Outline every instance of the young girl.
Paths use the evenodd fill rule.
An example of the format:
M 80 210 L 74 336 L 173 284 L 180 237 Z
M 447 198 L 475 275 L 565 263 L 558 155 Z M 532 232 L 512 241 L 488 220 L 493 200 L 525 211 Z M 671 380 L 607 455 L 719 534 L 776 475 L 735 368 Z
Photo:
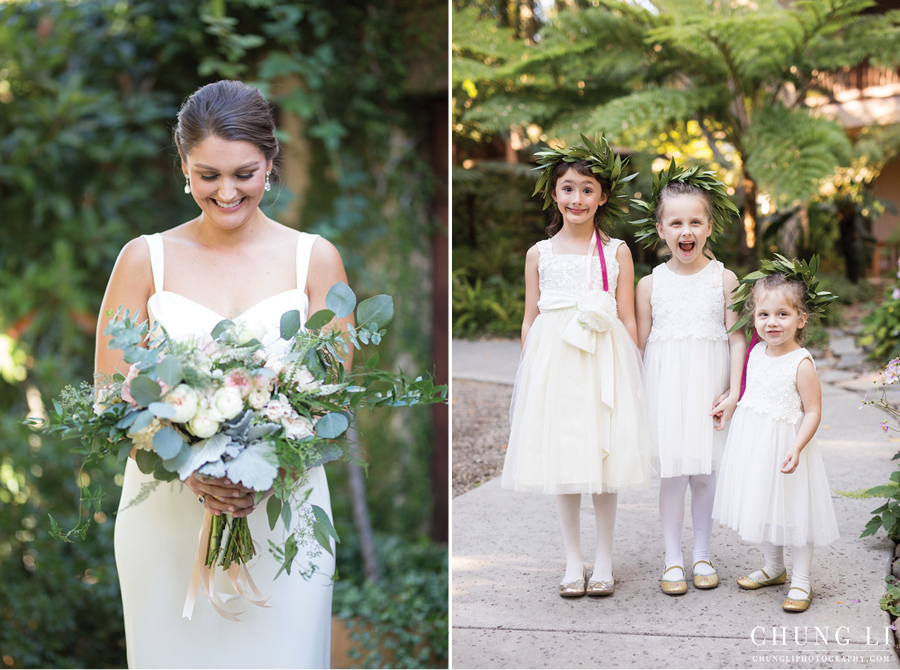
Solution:
M 627 178 L 620 178 L 623 162 L 600 137 L 599 147 L 583 137 L 587 146 L 543 153 L 541 161 L 545 167 L 535 192 L 545 186 L 545 208 L 553 201 L 547 240 L 538 243 L 526 253 L 526 306 L 522 329 L 523 348 L 510 410 L 511 430 L 501 483 L 504 488 L 556 495 L 566 557 L 566 571 L 558 591 L 563 597 L 613 594 L 612 550 L 618 489 L 647 484 L 650 474 L 649 437 L 640 414 L 642 404 L 640 359 L 636 348 L 633 306 L 633 262 L 627 246 L 603 233 L 601 226 L 621 217 L 620 193 Z M 579 519 L 582 493 L 591 494 L 596 518 L 597 545 L 591 578 L 587 581 L 580 541 Z
M 821 390 L 812 357 L 802 346 L 810 316 L 830 297 L 815 293 L 811 272 L 785 260 L 787 272 L 768 274 L 751 285 L 749 309 L 760 341 L 749 354 L 745 392 L 734 415 L 720 472 L 721 487 L 715 498 L 713 517 L 739 532 L 743 540 L 762 543 L 766 566 L 736 581 L 745 590 L 786 583 L 783 546 L 792 545 L 793 568 L 790 589 L 782 605 L 785 611 L 802 612 L 808 608 L 813 594 L 810 580 L 813 546 L 829 544 L 839 537 L 829 486 L 815 437 L 821 414 Z M 763 263 L 763 272 L 779 268 Z
M 659 504 L 665 551 L 665 564 L 661 579 L 661 590 L 670 596 L 688 591 L 681 544 L 686 490 L 690 484 L 694 540 L 692 562 L 692 582 L 697 589 L 710 589 L 718 586 L 718 575 L 709 554 L 717 468 L 725 438 L 715 431 L 710 409 L 718 401 L 720 411 L 729 418 L 737 402 L 745 345 L 742 333 L 726 334 L 738 317 L 725 309 L 738 282 L 735 274 L 707 256 L 707 245 L 736 209 L 724 195 L 724 185 L 709 171 L 679 168 L 673 163 L 656 177 L 652 203 L 634 203 L 649 214 L 647 220 L 636 222 L 642 229 L 639 238 L 654 244 L 663 239 L 672 257 L 639 281 L 636 293 L 638 342 L 644 353 L 644 374 L 649 419 L 657 439 L 661 478 Z

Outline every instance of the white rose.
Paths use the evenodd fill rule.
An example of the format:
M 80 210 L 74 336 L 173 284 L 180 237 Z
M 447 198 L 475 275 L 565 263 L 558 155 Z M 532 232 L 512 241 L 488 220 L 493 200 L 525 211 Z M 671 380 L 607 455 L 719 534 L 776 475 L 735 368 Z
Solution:
M 295 385 L 298 390 L 307 392 L 316 390 L 321 386 L 321 382 L 313 376 L 306 367 L 301 366 L 291 375 L 291 382 Z
M 262 409 L 271 398 L 271 394 L 269 390 L 265 388 L 252 390 L 248 396 L 247 400 L 249 404 L 253 409 L 258 410 Z
M 220 422 L 215 419 L 211 410 L 202 407 L 188 424 L 189 430 L 196 436 L 202 438 L 208 438 L 218 433 Z
M 154 418 L 149 425 L 131 436 L 135 447 L 142 450 L 153 451 L 153 439 L 155 435 L 163 426 L 159 419 Z
M 253 340 L 262 341 L 266 334 L 266 329 L 263 324 L 256 322 L 248 322 L 242 321 L 236 324 L 232 332 L 237 344 L 241 346 L 245 345 Z
M 214 395 L 212 399 L 211 406 L 226 420 L 232 419 L 238 415 L 243 408 L 243 400 L 240 392 L 237 388 L 229 387 L 219 388 Z
M 284 361 L 278 355 L 272 355 L 266 359 L 264 367 L 270 369 L 275 373 L 276 377 L 280 375 L 290 364 Z
M 179 384 L 167 394 L 163 400 L 167 404 L 173 407 L 176 411 L 175 417 L 168 419 L 174 423 L 185 423 L 191 420 L 197 412 L 199 404 L 199 397 L 196 391 L 185 384 Z
M 587 328 L 602 333 L 611 329 L 617 318 L 617 308 L 615 300 L 610 293 L 599 289 L 595 289 L 582 295 L 576 302 L 578 323 Z
M 286 437 L 293 440 L 301 440 L 310 437 L 314 434 L 313 425 L 307 418 L 300 416 L 295 413 L 293 417 L 286 417 L 282 418 L 281 422 L 284 428 Z

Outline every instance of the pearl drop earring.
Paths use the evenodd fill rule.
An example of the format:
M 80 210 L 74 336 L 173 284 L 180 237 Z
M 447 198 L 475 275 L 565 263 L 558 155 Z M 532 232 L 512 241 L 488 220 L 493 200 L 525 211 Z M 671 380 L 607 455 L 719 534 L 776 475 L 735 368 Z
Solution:
M 271 185 L 269 180 L 269 176 L 271 173 L 271 171 L 267 171 L 266 175 L 265 186 L 265 191 L 268 192 L 271 190 Z
M 186 195 L 191 193 L 190 179 L 189 175 L 185 174 L 186 182 L 184 187 L 184 191 Z

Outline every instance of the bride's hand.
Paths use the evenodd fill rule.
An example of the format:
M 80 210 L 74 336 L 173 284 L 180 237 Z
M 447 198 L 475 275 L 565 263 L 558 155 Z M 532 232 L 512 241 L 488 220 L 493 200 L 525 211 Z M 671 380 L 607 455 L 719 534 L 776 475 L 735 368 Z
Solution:
M 195 473 L 184 482 L 188 487 L 201 501 L 210 512 L 216 515 L 220 515 L 224 512 L 233 513 L 233 517 L 238 518 L 246 516 L 255 509 L 254 492 L 225 478 L 213 478 Z

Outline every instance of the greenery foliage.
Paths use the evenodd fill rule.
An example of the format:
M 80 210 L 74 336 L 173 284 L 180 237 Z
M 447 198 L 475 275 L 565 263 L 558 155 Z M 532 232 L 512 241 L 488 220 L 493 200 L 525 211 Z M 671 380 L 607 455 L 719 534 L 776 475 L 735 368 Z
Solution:
M 866 63 L 891 70 L 898 66 L 900 12 L 863 14 L 872 0 L 836 0 L 827 3 L 805 2 L 708 3 L 704 0 L 658 0 L 652 10 L 644 4 L 602 0 L 591 7 L 581 3 L 555 3 L 532 36 L 524 35 L 509 22 L 495 20 L 502 2 L 472 2 L 455 12 L 453 44 L 454 129 L 459 147 L 496 138 L 515 138 L 524 145 L 575 141 L 579 133 L 604 133 L 615 145 L 670 158 L 674 149 L 725 172 L 725 181 L 742 203 L 749 234 L 743 244 L 742 265 L 753 262 L 746 245 L 752 245 L 756 226 L 758 193 L 765 192 L 777 207 L 808 201 L 818 193 L 822 181 L 851 160 L 851 144 L 839 126 L 824 115 L 811 115 L 807 103 L 824 99 L 819 73 Z M 679 137 L 676 148 L 668 140 L 672 133 Z
M 407 668 L 446 667 L 449 654 L 449 641 L 446 633 L 449 615 L 447 596 L 449 585 L 447 551 L 425 539 L 413 546 L 394 535 L 381 535 L 375 538 L 378 555 L 385 574 L 379 582 L 362 586 L 342 579 L 335 584 L 336 614 L 351 623 L 351 637 L 365 651 L 351 650 L 357 667 L 374 668 L 390 667 Z M 343 550 L 352 555 L 359 548 L 345 543 L 338 550 L 339 559 Z
M 870 359 L 880 361 L 892 359 L 900 355 L 900 271 L 898 271 L 898 278 L 886 288 L 883 301 L 868 314 L 863 320 L 863 328 L 857 342 L 861 346 L 866 348 Z
M 399 296 L 393 329 L 399 338 L 383 347 L 382 363 L 411 370 L 430 367 L 428 255 L 434 226 L 429 212 L 435 181 L 421 148 L 430 136 L 431 90 L 413 82 L 407 64 L 433 64 L 433 76 L 440 76 L 445 61 L 428 51 L 444 39 L 446 7 L 420 7 L 433 35 L 395 7 L 353 0 L 336 9 L 276 0 L 211 0 L 198 3 L 153 3 L 136 0 L 86 0 L 77 3 L 35 0 L 0 4 L 0 195 L 5 221 L 0 230 L 0 540 L 0 647 L 15 667 L 123 667 L 125 663 L 120 601 L 112 550 L 112 523 L 118 495 L 110 495 L 93 516 L 97 531 L 87 543 L 61 546 L 46 535 L 48 511 L 65 527 L 73 527 L 81 487 L 120 477 L 114 462 L 99 463 L 79 476 L 69 449 L 54 436 L 38 435 L 20 423 L 27 413 L 40 414 L 43 399 L 55 397 L 64 386 L 92 375 L 94 333 L 101 296 L 119 250 L 133 236 L 164 230 L 196 216 L 196 204 L 184 194 L 169 131 L 180 102 L 198 86 L 227 76 L 259 85 L 276 104 L 280 128 L 299 119 L 296 133 L 280 135 L 284 151 L 306 148 L 310 181 L 305 193 L 277 186 L 265 210 L 283 223 L 323 234 L 340 248 L 353 286 L 363 298 L 383 291 Z M 430 413 L 406 409 L 403 423 L 364 414 L 358 418 L 370 459 L 369 502 L 377 530 L 393 533 L 409 544 L 428 532 L 430 517 Z M 342 540 L 351 542 L 354 534 L 342 471 L 329 473 Z M 338 559 L 342 574 L 361 574 L 347 559 Z

